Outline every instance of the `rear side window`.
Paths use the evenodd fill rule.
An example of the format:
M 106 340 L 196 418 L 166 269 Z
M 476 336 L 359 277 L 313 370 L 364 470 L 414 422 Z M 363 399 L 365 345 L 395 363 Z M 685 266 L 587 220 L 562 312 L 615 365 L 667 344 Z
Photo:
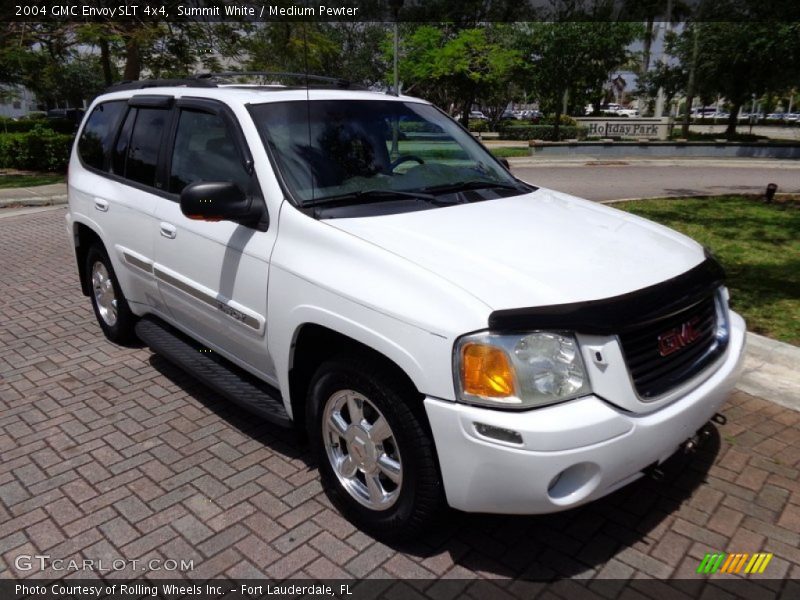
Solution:
M 233 181 L 246 191 L 249 186 L 250 177 L 237 150 L 235 139 L 226 121 L 221 117 L 214 114 L 185 109 L 180 113 L 171 163 L 169 186 L 169 192 L 180 193 L 185 186 L 196 181 Z
M 93 110 L 84 127 L 78 142 L 78 153 L 85 165 L 101 170 L 105 170 L 106 158 L 110 151 L 117 125 L 126 105 L 126 101 L 112 101 L 100 104 Z
M 137 113 L 128 145 L 125 169 L 125 178 L 150 186 L 154 186 L 159 151 L 162 143 L 162 138 L 169 113 L 168 109 L 139 108 Z

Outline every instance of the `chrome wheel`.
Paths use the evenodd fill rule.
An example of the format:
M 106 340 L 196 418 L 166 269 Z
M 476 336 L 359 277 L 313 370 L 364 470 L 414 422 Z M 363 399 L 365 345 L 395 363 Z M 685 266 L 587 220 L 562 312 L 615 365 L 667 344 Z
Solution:
M 112 280 L 105 265 L 101 261 L 96 261 L 92 267 L 91 277 L 94 299 L 100 316 L 107 325 L 112 327 L 116 324 L 118 316 L 118 301 L 116 297 Z
M 361 504 L 373 510 L 387 510 L 398 500 L 402 483 L 402 462 L 394 434 L 384 416 L 373 403 L 362 394 L 349 389 L 337 391 L 329 397 L 325 405 L 322 423 L 324 444 L 328 458 L 335 474 L 347 492 Z

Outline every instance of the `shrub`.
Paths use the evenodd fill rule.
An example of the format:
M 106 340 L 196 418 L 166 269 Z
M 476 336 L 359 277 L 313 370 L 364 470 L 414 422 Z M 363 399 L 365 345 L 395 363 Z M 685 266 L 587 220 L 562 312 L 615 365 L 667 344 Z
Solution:
M 27 132 L 21 133 L 0 133 L 0 168 L 12 168 L 42 171 L 64 171 L 68 163 L 73 139 L 72 135 L 57 133 L 40 125 Z
M 559 118 L 560 125 L 565 126 L 576 126 L 578 125 L 577 121 L 573 118 L 567 115 L 562 114 Z M 539 124 L 546 125 L 554 125 L 555 123 L 554 115 L 547 115 L 549 116 L 542 117 Z
M 472 132 L 485 132 L 489 131 L 489 122 L 485 120 L 477 119 L 469 119 L 469 127 L 468 129 Z
M 505 127 L 499 129 L 500 138 L 508 140 L 532 140 L 537 139 L 549 141 L 559 141 L 569 139 L 577 139 L 582 140 L 586 138 L 587 132 L 586 127 L 563 125 L 559 127 L 559 139 L 556 140 L 555 133 L 555 129 L 553 125 L 538 124 L 540 125 L 532 125 Z
M 22 133 L 30 131 L 37 127 L 44 127 L 63 134 L 74 134 L 78 126 L 77 122 L 67 119 L 62 119 L 30 118 L 15 120 L 7 118 L 0 118 L 0 133 Z

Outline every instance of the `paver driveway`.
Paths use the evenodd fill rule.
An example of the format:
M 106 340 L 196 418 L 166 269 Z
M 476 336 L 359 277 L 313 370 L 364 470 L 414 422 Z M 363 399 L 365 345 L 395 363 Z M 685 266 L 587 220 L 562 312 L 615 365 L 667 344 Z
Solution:
M 766 578 L 800 577 L 800 414 L 737 391 L 726 406 L 727 422 L 697 455 L 674 460 L 662 481 L 642 480 L 595 504 L 554 516 L 504 517 L 447 513 L 425 538 L 400 548 L 387 547 L 356 530 L 331 509 L 303 447 L 288 433 L 261 423 L 200 386 L 148 350 L 121 348 L 106 342 L 95 323 L 88 298 L 82 297 L 64 229 L 64 208 L 0 220 L 0 577 L 40 577 L 58 573 L 17 570 L 15 556 L 42 553 L 65 559 L 193 559 L 194 570 L 177 574 L 195 579 L 214 576 L 459 578 L 554 577 L 581 578 L 691 578 L 706 552 L 773 552 L 775 558 L 753 584 L 772 591 L 784 583 Z M 680 583 L 692 596 L 705 584 L 706 577 Z

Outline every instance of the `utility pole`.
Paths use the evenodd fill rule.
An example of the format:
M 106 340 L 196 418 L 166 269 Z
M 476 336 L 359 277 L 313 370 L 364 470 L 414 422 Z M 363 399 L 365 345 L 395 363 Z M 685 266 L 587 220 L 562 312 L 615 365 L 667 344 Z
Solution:
M 389 4 L 392 10 L 394 19 L 394 27 L 393 32 L 394 36 L 393 61 L 393 92 L 395 96 L 400 96 L 398 63 L 399 57 L 399 12 L 404 3 L 404 0 L 389 0 Z M 392 160 L 396 159 L 399 155 L 399 121 L 396 114 L 393 119 L 392 134 L 392 145 L 390 153 Z
M 394 95 L 399 96 L 400 92 L 399 87 L 399 73 L 398 68 L 399 46 L 399 25 L 398 27 L 399 12 L 404 4 L 404 0 L 389 0 L 389 4 L 392 10 L 394 19 L 393 38 L 393 59 L 394 81 Z

